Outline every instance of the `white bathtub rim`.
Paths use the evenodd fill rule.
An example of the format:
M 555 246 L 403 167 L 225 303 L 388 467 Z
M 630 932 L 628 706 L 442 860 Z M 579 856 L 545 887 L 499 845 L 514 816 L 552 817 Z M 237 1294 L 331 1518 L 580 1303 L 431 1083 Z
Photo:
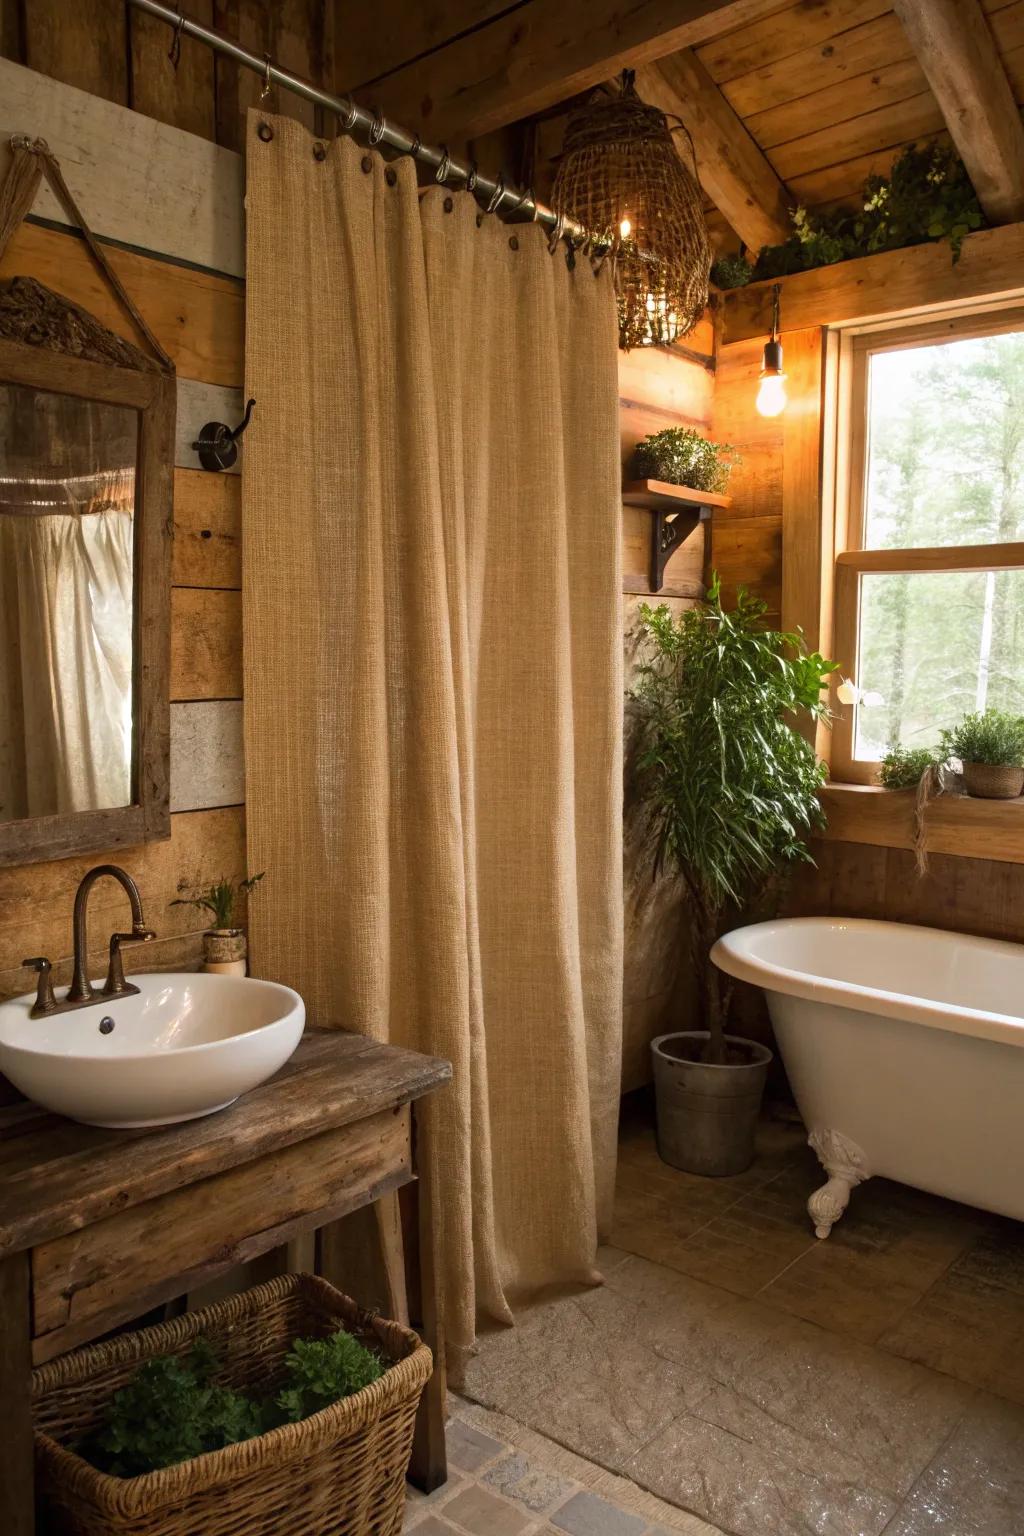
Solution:
M 923 926 L 868 919 L 819 916 L 769 920 L 734 930 L 721 937 L 710 950 L 711 960 L 727 974 L 772 992 L 905 1021 L 1024 1049 L 1024 1018 L 914 996 L 860 984 L 856 985 L 786 966 L 748 953 L 753 936 L 796 926 L 804 928 L 850 929 L 862 932 L 898 929 L 904 933 L 950 938 L 973 948 L 1013 952 L 1021 962 L 1024 981 L 1024 951 L 1020 945 Z

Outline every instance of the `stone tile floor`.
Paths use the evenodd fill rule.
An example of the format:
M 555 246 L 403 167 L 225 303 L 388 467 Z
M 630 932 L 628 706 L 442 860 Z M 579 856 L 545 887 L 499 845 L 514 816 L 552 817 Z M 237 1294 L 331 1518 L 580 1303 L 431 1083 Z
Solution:
M 465 1380 L 466 1396 L 590 1464 L 682 1510 L 736 1536 L 1024 1536 L 1024 1227 L 881 1179 L 855 1190 L 847 1213 L 824 1244 L 815 1240 L 803 1205 L 822 1177 L 797 1123 L 768 1119 L 762 1124 L 755 1166 L 735 1179 L 705 1180 L 670 1169 L 657 1158 L 649 1115 L 638 1112 L 623 1123 L 613 1246 L 602 1251 L 603 1287 L 544 1299 L 520 1314 L 516 1327 L 486 1333 Z M 464 1525 L 463 1529 L 519 1533 L 565 1529 L 544 1509 L 533 1526 Z M 609 1533 L 639 1536 L 644 1526 L 607 1526 Z
M 429 1497 L 410 1490 L 405 1531 L 420 1536 L 720 1536 L 713 1527 L 499 1414 L 452 1396 L 452 1415 L 448 1424 L 449 1481 Z

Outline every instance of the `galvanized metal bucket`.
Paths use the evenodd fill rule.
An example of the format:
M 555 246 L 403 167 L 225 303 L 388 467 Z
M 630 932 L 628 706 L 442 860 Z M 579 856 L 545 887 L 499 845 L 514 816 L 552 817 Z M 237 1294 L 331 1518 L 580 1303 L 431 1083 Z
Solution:
M 745 1054 L 746 1061 L 719 1065 L 688 1059 L 679 1054 L 681 1047 L 703 1048 L 709 1037 L 706 1031 L 666 1033 L 651 1042 L 657 1106 L 657 1133 L 659 1154 L 666 1163 L 686 1171 L 707 1176 L 725 1176 L 742 1172 L 753 1162 L 755 1130 L 772 1052 L 760 1044 L 727 1034 L 727 1045 Z

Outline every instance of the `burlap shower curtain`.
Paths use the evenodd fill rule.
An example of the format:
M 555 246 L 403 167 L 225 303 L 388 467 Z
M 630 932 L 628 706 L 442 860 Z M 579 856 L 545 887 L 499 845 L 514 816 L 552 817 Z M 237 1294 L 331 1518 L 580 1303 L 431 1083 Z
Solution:
M 345 138 L 322 148 L 296 123 L 260 114 L 273 136 L 261 139 L 250 116 L 248 165 L 247 388 L 258 400 L 243 479 L 247 817 L 251 868 L 268 871 L 250 916 L 255 970 L 297 987 L 315 1024 L 347 1027 L 451 1059 L 455 1081 L 432 1105 L 424 1166 L 440 1221 L 444 1313 L 450 1351 L 471 1345 L 478 1315 L 509 1320 L 514 1301 L 550 1283 L 592 1279 L 596 1238 L 611 1208 L 621 1035 L 621 661 L 616 319 L 610 272 L 550 251 L 539 226 L 510 227 L 479 213 L 473 198 L 434 188 L 420 200 L 412 162 L 385 163 Z

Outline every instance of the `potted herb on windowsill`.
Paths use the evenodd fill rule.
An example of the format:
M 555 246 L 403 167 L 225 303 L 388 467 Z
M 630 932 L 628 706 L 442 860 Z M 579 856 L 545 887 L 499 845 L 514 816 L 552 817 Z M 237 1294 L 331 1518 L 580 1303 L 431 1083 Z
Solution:
M 878 776 L 880 787 L 894 791 L 918 788 L 924 775 L 937 766 L 935 752 L 927 748 L 907 748 L 898 744 L 886 752 L 879 765 Z
M 657 1100 L 659 1152 L 665 1161 L 697 1174 L 724 1175 L 742 1171 L 752 1161 L 756 1121 L 771 1053 L 764 1047 L 728 1032 L 731 985 L 710 960 L 711 947 L 724 930 L 769 894 L 783 866 L 809 858 L 806 836 L 824 820 L 817 793 L 827 774 L 809 741 L 793 725 L 826 717 L 822 694 L 833 665 L 805 648 L 801 637 L 764 628 L 766 605 L 740 590 L 735 610 L 722 608 L 720 583 L 714 576 L 705 602 L 673 618 L 667 607 L 639 609 L 645 654 L 631 697 L 639 718 L 638 793 L 648 806 L 657 838 L 656 870 L 666 865 L 678 872 L 687 895 L 688 941 L 699 992 L 703 1029 L 666 1034 L 652 1043 Z
M 941 732 L 942 752 L 945 759 L 955 758 L 961 762 L 964 787 L 969 796 L 985 798 L 1008 799 L 1019 797 L 1024 787 L 1024 717 L 995 709 L 988 709 L 983 712 L 964 715 L 955 728 Z
M 246 975 L 247 942 L 244 930 L 234 924 L 236 906 L 240 894 L 249 895 L 264 876 L 262 872 L 236 882 L 225 876 L 208 887 L 196 890 L 192 896 L 175 899 L 171 904 L 187 906 L 212 914 L 212 926 L 203 933 L 204 951 L 204 971 L 221 974 Z

